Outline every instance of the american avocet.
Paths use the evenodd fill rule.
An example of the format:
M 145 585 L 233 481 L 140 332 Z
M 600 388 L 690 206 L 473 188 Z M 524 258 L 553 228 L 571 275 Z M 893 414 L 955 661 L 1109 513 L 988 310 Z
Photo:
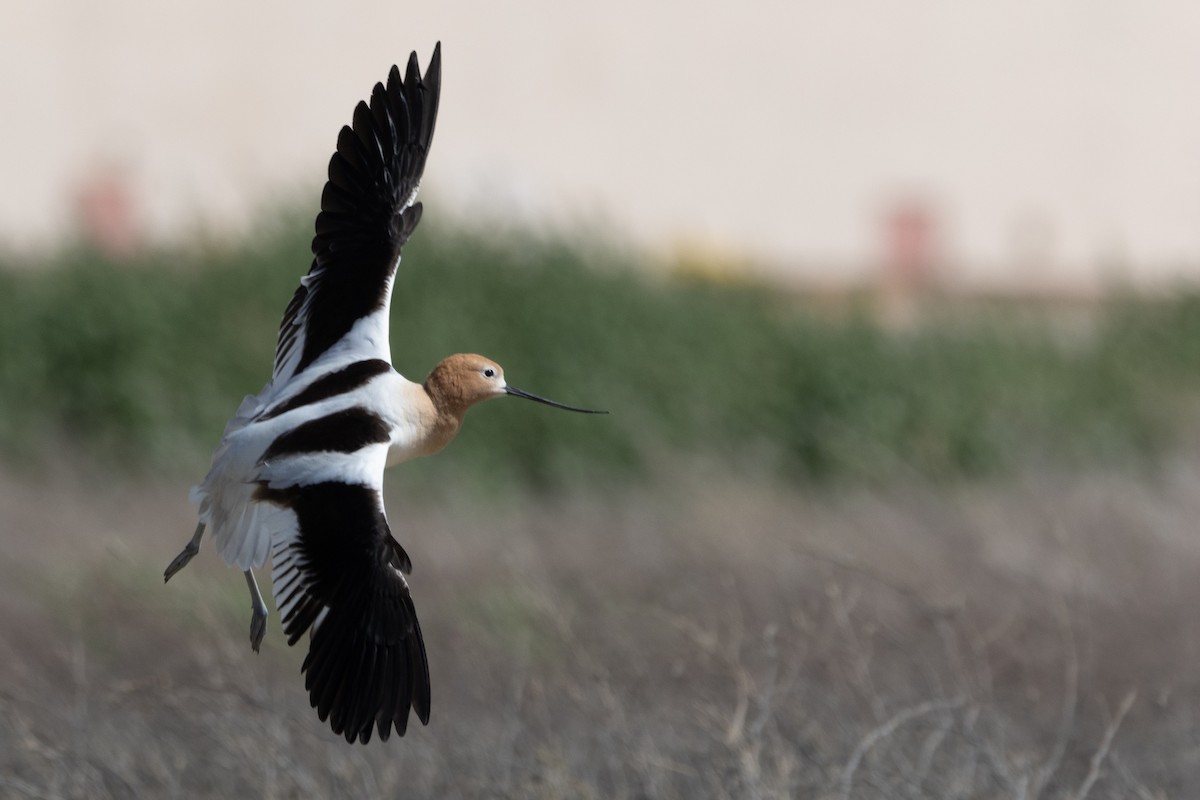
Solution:
M 310 647 L 302 667 L 311 703 L 337 734 L 366 743 L 376 727 L 381 739 L 406 730 L 410 707 L 426 725 L 430 715 L 430 680 L 425 648 L 405 575 L 411 571 L 410 557 L 390 533 L 381 495 L 384 467 L 441 450 L 458 432 L 468 407 L 490 398 L 513 395 L 571 411 L 603 413 L 560 404 L 507 385 L 501 366 L 477 354 L 456 354 L 440 362 L 422 384 L 409 381 L 391 367 L 388 335 L 390 297 L 400 252 L 422 215 L 416 196 L 435 125 L 441 77 L 439 43 L 422 79 L 414 51 L 402 80 L 397 66 L 354 111 L 352 126 L 343 127 L 330 163 L 313 242 L 314 262 L 286 308 L 280 328 L 272 378 L 258 395 L 247 397 L 227 425 L 205 480 L 191 492 L 199 508 L 199 523 L 191 540 L 164 571 L 167 581 L 196 555 L 207 527 L 224 561 L 243 570 L 252 599 L 251 645 L 257 651 L 266 631 L 267 610 L 252 571 L 271 558 L 272 590 L 290 646 L 309 631 Z

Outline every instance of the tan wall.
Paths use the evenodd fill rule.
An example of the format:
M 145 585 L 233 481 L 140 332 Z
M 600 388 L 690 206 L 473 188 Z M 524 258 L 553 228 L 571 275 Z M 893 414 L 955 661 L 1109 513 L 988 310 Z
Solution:
M 648 4 L 627 0 L 590 4 L 545 1 L 432 3 L 194 2 L 7 0 L 0 35 L 0 138 L 5 150 L 0 208 L 0 242 L 23 247 L 55 242 L 72 230 L 84 186 L 103 197 L 106 171 L 128 186 L 134 215 L 154 239 L 196 229 L 245 226 L 254 210 L 283 197 L 313 206 L 337 130 L 390 64 L 418 48 L 423 64 L 437 38 L 445 43 L 444 107 L 425 189 L 439 213 L 598 222 L 653 246 L 694 245 L 749 252 L 785 270 L 836 280 L 869 270 L 882 249 L 881 221 L 893 205 L 915 200 L 933 210 L 945 259 L 962 281 L 1090 283 L 1112 270 L 1150 281 L 1200 267 L 1200 5 L 1181 1 L 1155 3 L 1022 0 L 984 4 L 958 0 Z

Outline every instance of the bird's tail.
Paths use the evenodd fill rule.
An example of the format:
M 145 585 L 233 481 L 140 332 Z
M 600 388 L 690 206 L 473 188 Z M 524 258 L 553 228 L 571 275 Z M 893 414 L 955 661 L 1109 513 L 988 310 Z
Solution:
M 227 564 L 245 570 L 265 564 L 269 554 L 273 532 L 287 523 L 278 507 L 255 499 L 255 485 L 239 481 L 211 481 L 207 479 L 204 483 L 193 488 L 190 495 L 191 501 L 199 506 L 199 519 L 208 526 L 214 546 Z

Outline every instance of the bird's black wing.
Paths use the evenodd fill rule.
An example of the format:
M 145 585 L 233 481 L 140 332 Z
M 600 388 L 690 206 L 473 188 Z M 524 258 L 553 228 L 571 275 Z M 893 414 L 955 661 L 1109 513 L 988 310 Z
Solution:
M 343 127 L 330 163 L 312 246 L 315 260 L 286 308 L 280 327 L 273 376 L 276 385 L 282 385 L 333 348 L 345 349 L 352 359 L 390 359 L 388 320 L 392 283 L 402 247 L 420 221 L 421 205 L 415 201 L 434 130 L 440 91 L 441 64 L 440 42 L 435 48 L 425 76 L 421 76 L 415 51 L 410 57 L 404 78 L 393 65 L 386 85 L 376 84 L 369 103 L 360 102 L 354 112 L 352 126 Z
M 404 573 L 411 571 L 410 559 L 391 534 L 384 512 L 379 485 L 331 481 L 272 489 L 265 481 L 257 491 L 257 498 L 294 512 L 295 525 L 273 537 L 272 556 L 273 593 L 290 646 L 311 630 L 311 643 L 302 667 L 310 700 L 320 718 L 349 741 L 368 742 L 374 730 L 386 741 L 394 727 L 401 737 L 407 728 L 410 707 L 424 724 L 430 716 L 430 678 L 424 643 Z M 378 470 L 381 479 L 383 454 L 380 450 Z

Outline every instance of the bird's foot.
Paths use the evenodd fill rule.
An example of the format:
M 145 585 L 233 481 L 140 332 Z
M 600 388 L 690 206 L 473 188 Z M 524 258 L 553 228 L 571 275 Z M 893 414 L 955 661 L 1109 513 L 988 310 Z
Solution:
M 251 597 L 251 605 L 252 615 L 250 629 L 250 639 L 253 651 L 258 653 L 260 646 L 265 634 L 268 614 L 267 608 L 256 582 L 252 570 L 246 569 L 244 574 Z
M 250 626 L 250 639 L 252 648 L 255 653 L 259 653 L 261 643 L 264 638 L 266 630 L 268 614 L 265 606 L 252 606 L 252 616 Z
M 168 581 L 176 573 L 189 563 L 192 558 L 198 553 L 205 528 L 205 523 L 200 521 L 192 537 L 180 553 L 168 566 L 164 572 L 164 582 Z
M 169 581 L 171 577 L 188 564 L 193 557 L 199 552 L 199 544 L 191 540 L 168 566 L 164 572 L 164 582 Z

